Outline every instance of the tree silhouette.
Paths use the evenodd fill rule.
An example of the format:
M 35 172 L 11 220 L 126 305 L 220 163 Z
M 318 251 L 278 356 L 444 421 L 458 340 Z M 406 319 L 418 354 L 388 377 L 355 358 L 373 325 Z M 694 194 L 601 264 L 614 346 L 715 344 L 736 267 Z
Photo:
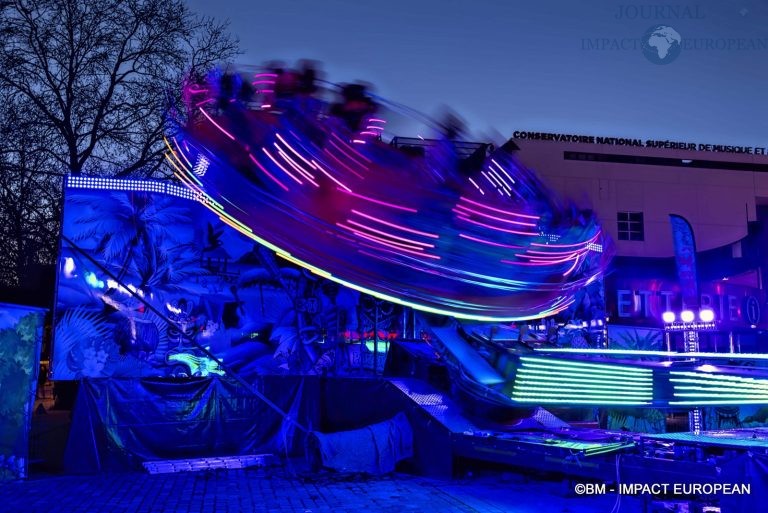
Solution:
M 62 177 L 45 172 L 30 172 L 30 170 L 44 170 L 48 161 L 44 142 L 47 138 L 47 129 L 29 121 L 29 113 L 22 102 L 16 101 L 5 91 L 0 91 L 0 284 L 17 286 L 26 285 L 37 279 L 34 274 L 39 271 L 40 262 L 52 262 L 55 255 L 58 232 L 58 219 Z
M 35 119 L 41 124 L 52 129 L 51 157 L 64 169 L 74 174 L 89 172 L 101 174 L 108 170 L 119 176 L 155 172 L 160 165 L 163 151 L 161 141 L 167 109 L 186 74 L 204 71 L 213 64 L 234 55 L 237 44 L 225 33 L 225 25 L 194 16 L 183 2 L 172 0 L 24 0 L 11 2 L 3 8 L 0 29 L 3 41 L 0 53 L 0 84 L 31 103 Z
M 216 63 L 227 61 L 237 53 L 237 41 L 228 35 L 225 24 L 196 16 L 182 1 L 173 0 L 17 0 L 0 2 L 0 135 L 3 139 L 0 150 L 0 226 L 3 231 L 0 240 L 0 284 L 19 284 L 24 269 L 31 261 L 51 263 L 56 248 L 61 192 L 61 175 L 70 173 L 132 177 L 164 177 L 162 138 L 167 129 L 168 112 L 181 107 L 180 92 L 184 79 L 200 77 Z M 14 197 L 11 205 L 4 199 Z

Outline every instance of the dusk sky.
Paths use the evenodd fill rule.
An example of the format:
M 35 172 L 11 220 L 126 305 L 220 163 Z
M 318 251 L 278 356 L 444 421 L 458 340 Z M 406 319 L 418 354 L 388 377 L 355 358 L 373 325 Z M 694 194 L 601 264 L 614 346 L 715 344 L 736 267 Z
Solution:
M 500 133 L 506 139 L 515 129 L 688 142 L 768 146 L 768 0 L 727 0 L 686 3 L 593 1 L 389 0 L 377 2 L 366 0 L 189 0 L 192 10 L 231 22 L 230 30 L 239 38 L 244 54 L 237 59 L 238 64 L 260 64 L 270 60 L 316 59 L 322 62 L 327 79 L 336 82 L 363 80 L 374 84 L 376 94 L 433 115 L 446 104 L 465 118 L 474 134 Z M 665 25 L 680 53 L 658 65 L 645 56 L 641 42 L 649 29 Z

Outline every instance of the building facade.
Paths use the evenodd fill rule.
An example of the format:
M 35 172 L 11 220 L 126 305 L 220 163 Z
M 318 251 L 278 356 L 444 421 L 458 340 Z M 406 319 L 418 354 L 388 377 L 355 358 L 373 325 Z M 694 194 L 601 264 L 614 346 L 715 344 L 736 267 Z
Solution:
M 614 241 L 616 255 L 611 273 L 606 278 L 606 302 L 611 323 L 648 328 L 662 328 L 661 314 L 665 311 L 679 311 L 685 308 L 708 307 L 714 309 L 718 325 L 717 333 L 704 336 L 705 349 L 722 350 L 768 350 L 768 341 L 762 343 L 768 324 L 768 306 L 764 292 L 768 271 L 768 149 L 763 148 L 516 131 L 512 140 L 519 149 L 517 155 L 521 162 L 534 170 L 553 189 L 565 197 L 572 198 L 580 208 L 593 208 Z M 699 305 L 684 305 L 675 266 L 670 214 L 682 216 L 691 224 L 696 242 L 699 291 Z

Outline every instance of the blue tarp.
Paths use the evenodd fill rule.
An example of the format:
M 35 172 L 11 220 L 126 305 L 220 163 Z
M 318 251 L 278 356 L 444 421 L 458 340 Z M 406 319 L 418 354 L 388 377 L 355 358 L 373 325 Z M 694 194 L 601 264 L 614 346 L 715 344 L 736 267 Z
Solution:
M 399 461 L 413 456 L 413 432 L 406 416 L 401 412 L 391 419 L 356 430 L 328 433 L 312 432 L 312 438 L 322 466 L 331 469 L 343 472 L 361 472 L 371 474 L 382 474 L 392 472 Z
M 768 455 L 747 452 L 732 459 L 723 466 L 720 482 L 735 485 L 750 485 L 749 494 L 734 494 L 722 495 L 720 504 L 722 513 L 751 513 L 766 510 L 768 503 Z
M 78 394 L 65 457 L 65 467 L 68 472 L 80 473 L 140 469 L 143 461 L 270 453 L 284 457 L 286 445 L 291 456 L 300 456 L 314 437 L 308 437 L 263 401 L 244 388 L 222 377 L 176 380 L 164 378 L 84 380 Z M 442 425 L 435 422 L 423 409 L 386 380 L 285 376 L 260 376 L 252 384 L 255 388 L 298 422 L 312 431 L 330 433 L 360 430 L 368 432 L 368 450 L 376 449 L 379 468 L 383 469 L 413 453 L 413 459 L 403 463 L 414 471 L 429 475 L 450 475 L 451 455 L 444 449 L 450 442 L 450 435 Z M 394 417 L 399 420 L 386 429 L 373 428 L 373 432 L 367 427 L 377 423 L 385 423 Z
M 303 446 L 303 439 L 294 441 L 296 427 L 263 401 L 236 383 L 219 377 L 179 380 L 157 379 L 111 379 L 84 380 L 78 395 L 65 462 L 67 471 L 77 473 L 101 470 L 123 470 L 127 468 L 139 468 L 143 461 L 266 453 L 282 453 Z M 263 380 L 256 386 L 284 411 L 298 416 L 300 406 L 313 407 L 310 403 L 302 400 L 304 381 L 297 379 L 283 381 Z M 300 416 L 306 419 L 315 416 L 310 412 L 301 412 Z

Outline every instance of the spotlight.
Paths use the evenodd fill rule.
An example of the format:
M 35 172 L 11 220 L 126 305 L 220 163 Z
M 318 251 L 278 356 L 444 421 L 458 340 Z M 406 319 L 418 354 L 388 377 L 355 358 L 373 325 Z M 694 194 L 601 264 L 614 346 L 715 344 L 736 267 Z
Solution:
M 701 321 L 705 323 L 709 323 L 713 321 L 714 319 L 714 311 L 710 309 L 702 309 L 699 313 L 699 317 Z
M 692 323 L 695 317 L 694 313 L 690 310 L 685 310 L 680 313 L 680 317 L 682 321 L 686 323 Z
M 663 321 L 668 324 L 671 323 L 675 322 L 676 318 L 675 313 L 670 311 L 665 311 L 667 312 L 663 312 L 662 317 Z

